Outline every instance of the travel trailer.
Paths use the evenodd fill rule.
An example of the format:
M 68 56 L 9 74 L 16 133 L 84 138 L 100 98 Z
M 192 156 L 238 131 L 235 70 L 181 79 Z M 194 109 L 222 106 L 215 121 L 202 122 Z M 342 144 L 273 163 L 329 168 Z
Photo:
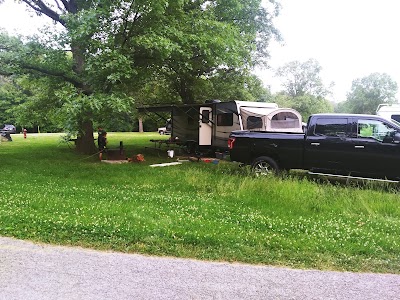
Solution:
M 229 134 L 234 130 L 243 130 L 296 133 L 303 133 L 301 116 L 296 110 L 288 108 L 279 108 L 277 104 L 273 103 L 238 101 L 233 101 L 223 102 L 216 100 L 212 100 L 202 104 L 176 104 L 160 106 L 146 106 L 137 108 L 140 114 L 156 113 L 160 118 L 164 112 L 171 118 L 172 129 L 171 132 L 171 139 L 177 140 L 194 148 L 221 150 L 226 150 L 228 147 L 228 143 Z
M 400 104 L 379 104 L 378 109 L 377 107 L 376 113 L 377 115 L 385 118 L 394 120 L 398 122 L 400 122 Z

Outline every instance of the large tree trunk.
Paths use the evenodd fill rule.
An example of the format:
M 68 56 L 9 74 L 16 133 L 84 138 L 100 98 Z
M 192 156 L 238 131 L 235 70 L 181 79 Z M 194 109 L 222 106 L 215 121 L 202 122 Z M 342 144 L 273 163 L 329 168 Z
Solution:
M 94 142 L 93 127 L 93 123 L 91 120 L 87 120 L 82 122 L 80 127 L 82 128 L 82 132 L 78 134 L 77 140 L 76 143 L 76 147 L 78 151 L 84 154 L 91 154 L 96 153 L 97 150 Z
M 86 154 L 92 154 L 96 152 L 96 147 L 94 141 L 93 128 L 93 124 L 92 120 L 85 115 L 85 112 L 82 112 L 82 118 L 84 121 L 79 121 L 79 133 L 77 138 L 76 145 L 77 151 Z M 83 52 L 80 46 L 72 43 L 71 47 L 73 58 L 74 63 L 73 70 L 81 79 L 85 77 L 81 75 L 84 73 L 85 59 Z M 93 92 L 92 87 L 83 80 L 81 84 L 75 87 L 80 89 L 83 94 L 87 96 L 91 95 Z
M 80 37 L 74 40 L 74 34 L 78 31 L 82 34 L 80 30 L 85 28 L 86 24 L 76 24 L 71 28 L 69 28 L 69 24 L 62 16 L 76 16 L 86 6 L 86 2 L 91 2 L 84 0 L 66 0 L 56 1 L 34 0 L 20 0 L 37 13 L 45 15 L 55 22 L 63 25 L 68 33 L 73 35 L 68 35 L 72 38 L 71 45 L 71 50 L 73 62 L 72 69 L 76 76 L 73 77 L 67 76 L 69 82 L 72 83 L 79 92 L 87 96 L 93 94 L 92 86 L 90 86 L 85 78 L 85 56 L 86 50 L 85 45 L 85 41 L 90 42 L 90 35 L 84 37 Z M 91 154 L 96 152 L 96 148 L 94 142 L 92 119 L 85 116 L 85 111 L 82 110 L 81 119 L 77 120 L 79 132 L 76 142 L 76 146 L 78 151 L 85 154 Z M 44 73 L 48 75 L 55 75 L 51 72 Z M 77 25 L 82 27 L 74 28 Z M 55 4 L 50 4 L 50 2 L 54 2 Z M 0 0 L 0 3 L 4 1 Z
M 181 79 L 179 83 L 178 92 L 184 104 L 191 104 L 195 103 L 195 99 L 193 89 L 193 80 L 187 79 Z

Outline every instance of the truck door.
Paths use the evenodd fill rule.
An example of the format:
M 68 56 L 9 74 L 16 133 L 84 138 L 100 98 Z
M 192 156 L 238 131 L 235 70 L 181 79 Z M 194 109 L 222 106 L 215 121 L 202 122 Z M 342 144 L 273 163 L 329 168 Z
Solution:
M 212 118 L 212 108 L 210 107 L 200 107 L 200 111 L 199 130 L 199 146 L 211 146 L 212 142 L 213 123 Z
M 395 135 L 399 134 L 397 129 L 390 124 L 384 121 L 371 118 L 362 117 L 355 119 L 354 125 L 356 134 L 353 139 L 353 150 L 350 156 L 351 166 L 353 171 L 360 174 L 360 176 L 365 175 L 393 178 L 400 178 L 400 142 L 395 140 Z
M 343 173 L 347 168 L 349 161 L 348 153 L 352 151 L 352 142 L 349 137 L 351 129 L 351 125 L 347 117 L 335 116 L 330 117 L 322 116 L 319 118 L 315 116 L 314 123 L 309 125 L 305 142 L 304 159 L 305 168 L 312 170 L 319 170 L 332 173 Z

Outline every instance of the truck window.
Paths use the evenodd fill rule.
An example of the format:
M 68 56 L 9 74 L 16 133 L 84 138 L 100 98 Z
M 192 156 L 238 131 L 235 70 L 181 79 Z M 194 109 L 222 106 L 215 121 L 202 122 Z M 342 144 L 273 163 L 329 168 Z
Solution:
M 374 139 L 382 142 L 385 138 L 386 137 L 390 137 L 391 133 L 396 130 L 395 129 L 378 120 L 358 120 L 357 125 L 357 137 L 360 138 L 372 138 Z
M 327 136 L 342 137 L 347 135 L 347 126 L 348 122 L 347 118 L 320 118 L 318 119 L 317 119 L 314 131 L 314 135 L 321 136 Z

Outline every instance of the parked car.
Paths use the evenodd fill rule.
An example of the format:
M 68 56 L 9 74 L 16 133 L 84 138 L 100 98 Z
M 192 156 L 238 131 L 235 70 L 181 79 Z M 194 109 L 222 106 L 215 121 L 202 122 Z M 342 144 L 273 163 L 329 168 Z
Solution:
M 161 135 L 170 134 L 171 132 L 166 130 L 168 129 L 165 127 L 161 127 L 159 128 L 158 129 L 158 133 Z
M 16 127 L 14 125 L 6 124 L 1 130 L 0 128 L 0 132 L 10 133 L 11 134 L 15 134 L 16 132 Z
M 171 134 L 172 128 L 172 126 L 171 119 L 167 119 L 165 127 L 162 127 L 158 128 L 158 132 L 160 135 Z
M 400 182 L 400 124 L 395 121 L 372 115 L 342 114 L 316 114 L 309 118 L 307 129 L 304 134 L 296 133 L 282 133 L 239 131 L 233 131 L 228 142 L 231 160 L 251 165 L 254 171 L 259 174 L 267 174 L 278 170 L 301 169 L 307 170 L 312 174 L 370 178 L 389 179 Z

